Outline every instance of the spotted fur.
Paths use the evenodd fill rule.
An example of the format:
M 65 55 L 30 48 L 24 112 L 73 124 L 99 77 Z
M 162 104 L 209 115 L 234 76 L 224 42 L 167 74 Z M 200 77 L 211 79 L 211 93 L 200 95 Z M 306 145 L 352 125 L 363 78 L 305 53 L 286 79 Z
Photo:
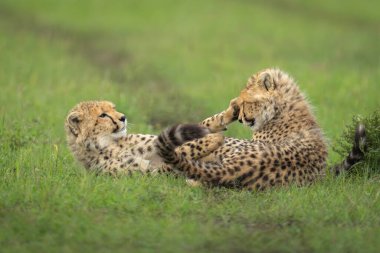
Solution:
M 127 120 L 124 114 L 117 112 L 113 103 L 106 101 L 89 101 L 80 103 L 73 108 L 69 113 L 65 122 L 65 126 L 67 141 L 72 152 L 79 162 L 81 162 L 88 170 L 115 175 L 118 174 L 130 174 L 135 171 L 146 173 L 169 172 L 173 171 L 173 166 L 165 163 L 158 152 L 156 147 L 160 142 L 155 135 L 139 134 L 131 134 L 127 133 Z M 172 133 L 176 136 L 180 137 L 175 144 L 179 146 L 174 152 L 182 155 L 188 159 L 198 159 L 207 155 L 218 147 L 223 141 L 223 136 L 219 134 L 208 134 L 209 130 L 191 125 L 178 125 Z
M 267 69 L 250 77 L 246 87 L 241 91 L 240 96 L 232 100 L 228 109 L 203 121 L 202 125 L 209 128 L 211 132 L 217 132 L 226 129 L 227 125 L 237 120 L 252 129 L 252 140 L 243 140 L 225 137 L 224 144 L 209 155 L 199 160 L 190 160 L 181 154 L 170 152 L 175 149 L 176 144 L 173 138 L 164 138 L 171 135 L 172 128 L 165 130 L 160 136 L 164 145 L 157 146 L 166 163 L 173 164 L 177 167 L 188 177 L 209 185 L 243 188 L 254 190 L 260 190 L 275 186 L 281 186 L 293 183 L 300 185 L 308 184 L 322 178 L 326 173 L 327 145 L 323 134 L 311 110 L 308 102 L 293 79 L 286 73 L 277 69 Z M 352 160 L 346 167 L 352 166 L 357 160 Z

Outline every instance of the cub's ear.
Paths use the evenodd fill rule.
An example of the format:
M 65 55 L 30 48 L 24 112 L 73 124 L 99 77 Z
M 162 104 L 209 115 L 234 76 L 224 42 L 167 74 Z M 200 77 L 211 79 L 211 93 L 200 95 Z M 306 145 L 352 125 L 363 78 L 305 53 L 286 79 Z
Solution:
M 73 135 L 78 136 L 80 131 L 79 126 L 79 124 L 82 120 L 82 116 L 80 113 L 76 112 L 72 112 L 67 116 L 66 123 L 66 124 L 69 129 Z
M 267 91 L 274 90 L 276 88 L 276 84 L 275 84 L 274 80 L 270 74 L 266 73 L 265 73 L 261 76 L 260 81 L 261 79 L 261 83 Z

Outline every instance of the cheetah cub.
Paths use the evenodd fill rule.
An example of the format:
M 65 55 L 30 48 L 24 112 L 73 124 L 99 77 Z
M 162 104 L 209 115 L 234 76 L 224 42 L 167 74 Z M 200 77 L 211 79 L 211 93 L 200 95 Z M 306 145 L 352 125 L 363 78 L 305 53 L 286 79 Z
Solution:
M 127 120 L 124 114 L 117 112 L 113 103 L 106 101 L 90 101 L 78 103 L 69 113 L 66 119 L 65 124 L 66 135 L 68 144 L 72 152 L 78 161 L 84 165 L 87 170 L 114 175 L 119 174 L 130 174 L 135 171 L 146 173 L 151 173 L 168 172 L 173 171 L 173 166 L 164 162 L 157 150 L 156 146 L 161 140 L 154 135 L 142 134 L 131 134 L 127 133 Z M 183 156 L 190 160 L 198 159 L 207 155 L 223 143 L 223 136 L 220 134 L 207 134 L 211 132 L 207 128 L 196 125 L 187 124 L 176 126 L 172 134 L 176 136 L 175 144 L 179 146 L 174 152 L 185 155 Z
M 202 125 L 215 132 L 225 129 L 227 125 L 237 120 L 252 129 L 252 140 L 245 140 L 230 138 L 226 138 L 223 145 L 201 160 L 190 160 L 180 153 L 172 151 L 177 147 L 172 127 L 166 130 L 158 138 L 163 141 L 156 144 L 164 161 L 177 167 L 188 177 L 209 185 L 262 190 L 270 187 L 287 185 L 293 183 L 300 185 L 308 184 L 321 178 L 325 175 L 327 154 L 327 145 L 322 131 L 315 118 L 305 97 L 300 91 L 298 86 L 288 74 L 278 69 L 267 69 L 250 77 L 246 86 L 241 92 L 239 97 L 232 100 L 228 109 L 203 121 Z M 365 139 L 364 127 L 360 126 L 357 131 L 354 148 L 345 161 L 334 169 L 338 173 L 343 170 L 347 170 L 364 157 L 357 144 Z

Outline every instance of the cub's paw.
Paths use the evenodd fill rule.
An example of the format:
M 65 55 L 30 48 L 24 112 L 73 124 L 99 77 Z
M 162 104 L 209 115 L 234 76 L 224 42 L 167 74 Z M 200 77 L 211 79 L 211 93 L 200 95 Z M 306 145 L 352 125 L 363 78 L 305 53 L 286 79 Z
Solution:
M 184 144 L 176 149 L 176 152 L 181 155 L 191 160 L 197 160 L 204 157 L 209 155 L 210 154 L 222 145 L 223 145 L 224 141 L 224 136 L 220 133 L 215 133 L 213 134 L 209 134 L 202 138 L 201 138 L 184 143 Z
M 212 133 L 219 133 L 227 130 L 227 126 L 223 123 L 224 124 L 217 125 L 209 128 Z
M 194 187 L 198 187 L 202 186 L 202 183 L 199 181 L 197 181 L 193 179 L 186 179 L 186 184 L 189 186 Z
M 238 103 L 238 98 L 235 98 L 231 100 L 229 106 L 226 111 L 225 116 L 225 124 L 228 124 L 238 119 L 240 108 L 239 104 Z
M 221 133 L 211 133 L 213 134 L 209 134 L 202 138 L 203 139 L 204 139 L 205 146 L 207 147 L 207 151 L 208 150 L 211 152 L 215 150 L 224 144 L 224 135 Z

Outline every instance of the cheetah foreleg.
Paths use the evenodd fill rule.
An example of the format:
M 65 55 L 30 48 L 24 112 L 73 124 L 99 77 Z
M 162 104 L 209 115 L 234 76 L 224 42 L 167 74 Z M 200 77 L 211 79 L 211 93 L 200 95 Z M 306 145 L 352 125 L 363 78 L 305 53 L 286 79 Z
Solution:
M 240 108 L 238 104 L 238 102 L 237 98 L 230 100 L 230 104 L 229 107 L 225 110 L 208 118 L 201 122 L 201 125 L 207 127 L 210 131 L 214 133 L 227 130 L 227 125 L 237 120 Z

